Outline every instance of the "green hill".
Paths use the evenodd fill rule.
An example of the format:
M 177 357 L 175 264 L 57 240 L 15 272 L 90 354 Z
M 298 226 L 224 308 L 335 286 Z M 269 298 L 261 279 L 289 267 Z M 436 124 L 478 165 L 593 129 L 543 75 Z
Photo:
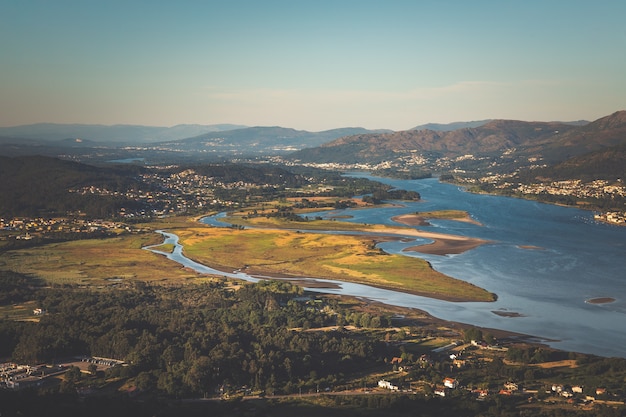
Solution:
M 0 157 L 0 216 L 8 217 L 21 216 L 44 216 L 63 215 L 67 213 L 80 211 L 94 217 L 107 217 L 118 211 L 122 207 L 132 207 L 135 203 L 127 198 L 114 196 L 84 195 L 70 192 L 71 189 L 77 189 L 84 186 L 94 186 L 106 188 L 112 191 L 122 191 L 140 185 L 134 178 L 138 168 L 133 166 L 123 167 L 100 168 L 75 162 L 40 156 L 27 156 L 14 158 Z

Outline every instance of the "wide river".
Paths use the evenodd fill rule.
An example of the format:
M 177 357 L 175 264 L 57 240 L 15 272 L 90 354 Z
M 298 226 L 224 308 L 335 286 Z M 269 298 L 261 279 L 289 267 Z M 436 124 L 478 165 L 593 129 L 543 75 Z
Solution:
M 385 251 L 423 258 L 429 261 L 435 269 L 450 276 L 467 281 L 497 294 L 499 300 L 489 303 L 466 302 L 462 303 L 442 301 L 350 283 L 340 283 L 341 289 L 326 289 L 322 291 L 360 296 L 395 305 L 418 308 L 442 319 L 533 335 L 560 349 L 609 356 L 626 357 L 626 228 L 594 222 L 592 212 L 506 197 L 470 194 L 455 185 L 440 183 L 437 179 L 399 180 L 372 177 L 365 174 L 355 174 L 392 185 L 397 188 L 418 191 L 423 199 L 419 202 L 397 202 L 397 206 L 358 210 L 339 210 L 309 214 L 324 216 L 349 215 L 345 221 L 399 225 L 390 219 L 396 215 L 424 211 L 455 209 L 466 211 L 483 226 L 455 221 L 430 220 L 431 226 L 420 226 L 416 229 L 481 238 L 493 242 L 461 254 L 443 256 L 401 251 L 406 247 L 431 241 L 424 239 L 379 244 Z M 586 301 L 604 297 L 616 300 L 610 303 L 594 304 Z M 185 262 L 179 252 L 173 259 Z M 246 278 L 240 274 L 227 275 Z

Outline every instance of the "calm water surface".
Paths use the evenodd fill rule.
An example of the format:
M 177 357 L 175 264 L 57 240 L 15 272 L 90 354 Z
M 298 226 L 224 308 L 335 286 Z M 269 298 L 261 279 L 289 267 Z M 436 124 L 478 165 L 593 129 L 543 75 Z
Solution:
M 391 304 L 422 309 L 439 318 L 524 333 L 551 340 L 549 344 L 557 348 L 602 355 L 626 357 L 626 228 L 595 223 L 591 212 L 505 197 L 469 194 L 455 185 L 439 183 L 437 179 L 401 180 L 373 178 L 396 187 L 419 192 L 423 199 L 419 202 L 397 202 L 399 206 L 364 210 L 340 210 L 316 213 L 321 216 L 350 215 L 348 222 L 396 224 L 391 218 L 396 215 L 422 211 L 449 209 L 465 210 L 483 226 L 453 221 L 431 220 L 432 225 L 417 229 L 482 238 L 493 242 L 462 254 L 442 256 L 403 252 L 404 248 L 420 243 L 430 243 L 428 239 L 416 239 L 409 242 L 389 242 L 380 245 L 385 251 L 424 258 L 437 270 L 450 276 L 473 283 L 498 295 L 498 301 L 490 303 L 453 303 L 373 288 L 356 284 L 340 283 L 341 289 L 324 291 L 367 297 Z M 612 297 L 616 302 L 605 304 L 589 304 L 586 300 L 598 297 Z M 493 312 L 516 313 L 517 317 L 504 317 Z M 247 278 L 241 274 L 234 274 L 240 278 Z

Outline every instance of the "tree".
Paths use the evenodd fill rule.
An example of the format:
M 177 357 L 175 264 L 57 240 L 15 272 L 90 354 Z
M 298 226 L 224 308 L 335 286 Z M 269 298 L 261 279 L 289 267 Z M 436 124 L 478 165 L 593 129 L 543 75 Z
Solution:
M 90 363 L 87 369 L 89 373 L 93 376 L 95 376 L 97 371 L 97 365 L 93 363 Z
M 478 341 L 482 341 L 483 339 L 482 331 L 479 329 L 472 327 L 464 330 L 464 340 L 465 342 L 469 342 L 473 340 Z

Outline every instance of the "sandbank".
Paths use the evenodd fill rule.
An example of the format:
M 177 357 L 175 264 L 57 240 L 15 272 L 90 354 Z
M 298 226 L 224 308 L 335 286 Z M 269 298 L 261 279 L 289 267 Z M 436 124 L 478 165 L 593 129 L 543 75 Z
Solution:
M 431 218 L 439 218 L 426 216 L 416 213 L 412 213 L 410 214 L 405 214 L 392 217 L 392 221 L 393 220 L 399 223 L 411 226 L 427 226 L 431 224 L 427 220 Z M 450 220 L 468 223 L 480 226 L 482 226 L 482 224 L 474 219 L 468 214 L 464 214 L 466 215 L 447 218 L 440 218 L 443 220 Z
M 587 298 L 586 303 L 593 304 L 602 304 L 611 303 L 616 301 L 616 299 L 611 297 L 600 297 L 596 298 L 588 299 Z
M 404 234 L 426 238 L 434 240 L 434 243 L 412 246 L 403 250 L 406 251 L 412 251 L 427 254 L 442 255 L 455 254 L 459 254 L 490 242 L 482 239 L 463 236 L 417 230 L 409 231 L 403 228 L 402 230 Z M 415 214 L 405 214 L 392 217 L 392 220 L 410 226 L 420 226 L 429 225 L 425 217 Z M 464 217 L 453 218 L 453 220 L 466 222 L 474 224 L 481 225 L 480 223 L 474 220 L 468 215 Z
M 412 251 L 427 254 L 443 255 L 452 254 L 459 254 L 490 242 L 486 240 L 464 236 L 410 229 L 404 228 L 385 227 L 378 229 L 379 228 L 367 229 L 373 231 L 390 235 L 399 235 L 410 236 L 431 239 L 435 242 L 428 244 L 412 246 L 404 249 L 404 251 Z
M 412 246 L 404 249 L 404 251 L 411 251 L 425 254 L 440 255 L 459 254 L 490 242 L 488 241 L 476 238 L 469 238 L 461 236 L 449 235 L 445 235 L 445 237 L 437 237 L 433 243 L 421 245 Z

